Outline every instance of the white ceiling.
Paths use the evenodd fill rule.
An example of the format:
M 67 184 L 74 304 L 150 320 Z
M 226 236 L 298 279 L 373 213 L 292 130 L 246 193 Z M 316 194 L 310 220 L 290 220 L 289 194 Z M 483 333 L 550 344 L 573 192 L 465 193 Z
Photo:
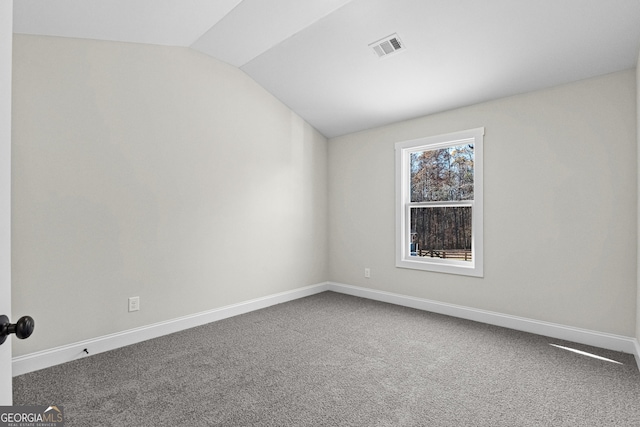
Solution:
M 640 50 L 640 0 L 269 0 L 15 0 L 14 5 L 14 32 L 22 33 L 190 47 L 240 68 L 325 135 L 332 137 L 423 115 L 565 83 L 634 67 Z M 379 59 L 367 45 L 396 32 L 406 46 L 406 51 Z

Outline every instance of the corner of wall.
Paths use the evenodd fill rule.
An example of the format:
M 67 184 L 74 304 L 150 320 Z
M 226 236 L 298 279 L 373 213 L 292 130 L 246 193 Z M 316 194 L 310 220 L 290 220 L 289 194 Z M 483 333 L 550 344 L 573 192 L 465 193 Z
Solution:
M 636 171 L 638 176 L 638 191 L 637 196 L 638 206 L 637 210 L 638 220 L 637 236 L 638 238 L 636 272 L 637 270 L 637 288 L 636 311 L 636 340 L 640 342 L 640 51 L 639 51 L 636 69 L 636 109 L 637 119 L 636 132 L 637 144 L 638 166 Z M 637 359 L 639 370 L 640 368 L 640 346 L 636 344 L 636 361 Z
M 13 355 L 17 357 L 114 334 L 298 288 L 327 280 L 326 244 L 317 244 L 326 234 L 326 138 L 239 69 L 195 51 L 179 47 L 18 34 L 13 43 L 13 66 L 12 143 L 11 181 L 14 188 L 11 255 L 15 261 L 12 272 L 14 313 L 30 313 L 38 322 L 38 338 L 13 343 Z M 142 309 L 129 314 L 126 303 L 130 296 L 139 296 Z M 84 315 L 91 315 L 94 322 L 77 322 Z M 2 165 L 10 157 L 0 155 Z M 10 169 L 0 167 L 0 176 Z

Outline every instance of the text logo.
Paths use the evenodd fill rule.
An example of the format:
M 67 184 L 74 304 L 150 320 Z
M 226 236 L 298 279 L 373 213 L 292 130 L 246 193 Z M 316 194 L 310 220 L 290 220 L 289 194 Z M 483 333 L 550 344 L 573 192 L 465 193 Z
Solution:
M 64 427 L 64 415 L 62 406 L 52 406 L 0 406 L 0 427 Z

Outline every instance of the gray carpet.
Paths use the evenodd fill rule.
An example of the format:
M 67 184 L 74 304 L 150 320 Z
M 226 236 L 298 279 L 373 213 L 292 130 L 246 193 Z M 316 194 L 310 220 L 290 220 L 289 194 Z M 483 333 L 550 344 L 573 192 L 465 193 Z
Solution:
M 68 426 L 485 426 L 640 426 L 640 377 L 633 356 L 560 341 L 539 336 L 339 294 L 327 292 L 178 333 L 24 375 L 14 378 L 14 405 L 63 405 Z M 618 365 L 555 348 L 550 343 L 569 346 L 622 362 Z

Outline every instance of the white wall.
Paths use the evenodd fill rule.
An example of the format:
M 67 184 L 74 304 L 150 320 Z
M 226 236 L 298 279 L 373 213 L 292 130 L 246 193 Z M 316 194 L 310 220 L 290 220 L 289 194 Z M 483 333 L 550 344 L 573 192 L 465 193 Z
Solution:
M 634 337 L 636 326 L 636 193 L 636 71 L 629 70 L 542 91 L 525 94 L 417 119 L 329 140 L 329 250 L 330 280 L 338 282 L 592 330 Z M 394 142 L 474 128 L 485 126 L 484 153 L 484 279 L 396 268 L 394 237 Z M 371 267 L 371 279 L 363 278 L 364 267 Z
M 14 42 L 13 241 L 13 312 L 31 313 L 38 326 L 32 338 L 13 346 L 16 356 L 182 316 L 325 281 L 327 276 L 327 140 L 239 70 L 189 49 L 47 37 L 16 35 Z M 141 312 L 127 313 L 127 297 L 141 296 Z
M 327 144 L 324 138 L 239 70 L 188 49 L 19 35 L 14 40 L 13 243 L 13 306 L 15 315 L 33 314 L 38 326 L 32 339 L 14 343 L 16 356 L 329 280 L 627 336 L 640 335 L 640 285 L 636 273 L 637 198 L 636 173 L 636 75 L 629 71 L 443 113 L 330 140 L 329 149 L 330 174 L 327 178 Z M 485 126 L 485 277 L 481 279 L 399 269 L 394 266 L 394 197 L 393 144 L 397 141 L 477 127 Z M 140 295 L 142 311 L 126 313 L 127 296 Z M 363 268 L 372 268 L 372 279 L 363 279 Z M 327 180 L 329 184 L 329 225 L 327 229 Z
M 12 33 L 13 1 L 1 1 L 0 6 L 0 315 L 7 315 L 13 322 L 18 320 L 11 317 L 11 245 L 10 226 L 11 210 L 10 206 L 11 196 L 11 89 Z M 0 348 L 0 405 L 4 406 L 11 405 L 12 401 L 11 376 L 11 350 L 13 338 L 8 338 Z
M 636 326 L 636 337 L 640 342 L 640 51 L 639 54 L 636 70 L 636 89 L 637 99 L 636 104 L 637 122 L 636 133 L 638 144 L 638 163 L 636 172 L 638 177 L 638 193 L 637 197 L 638 203 L 637 211 L 638 219 L 638 244 L 637 248 L 638 252 L 637 271 L 637 303 Z

